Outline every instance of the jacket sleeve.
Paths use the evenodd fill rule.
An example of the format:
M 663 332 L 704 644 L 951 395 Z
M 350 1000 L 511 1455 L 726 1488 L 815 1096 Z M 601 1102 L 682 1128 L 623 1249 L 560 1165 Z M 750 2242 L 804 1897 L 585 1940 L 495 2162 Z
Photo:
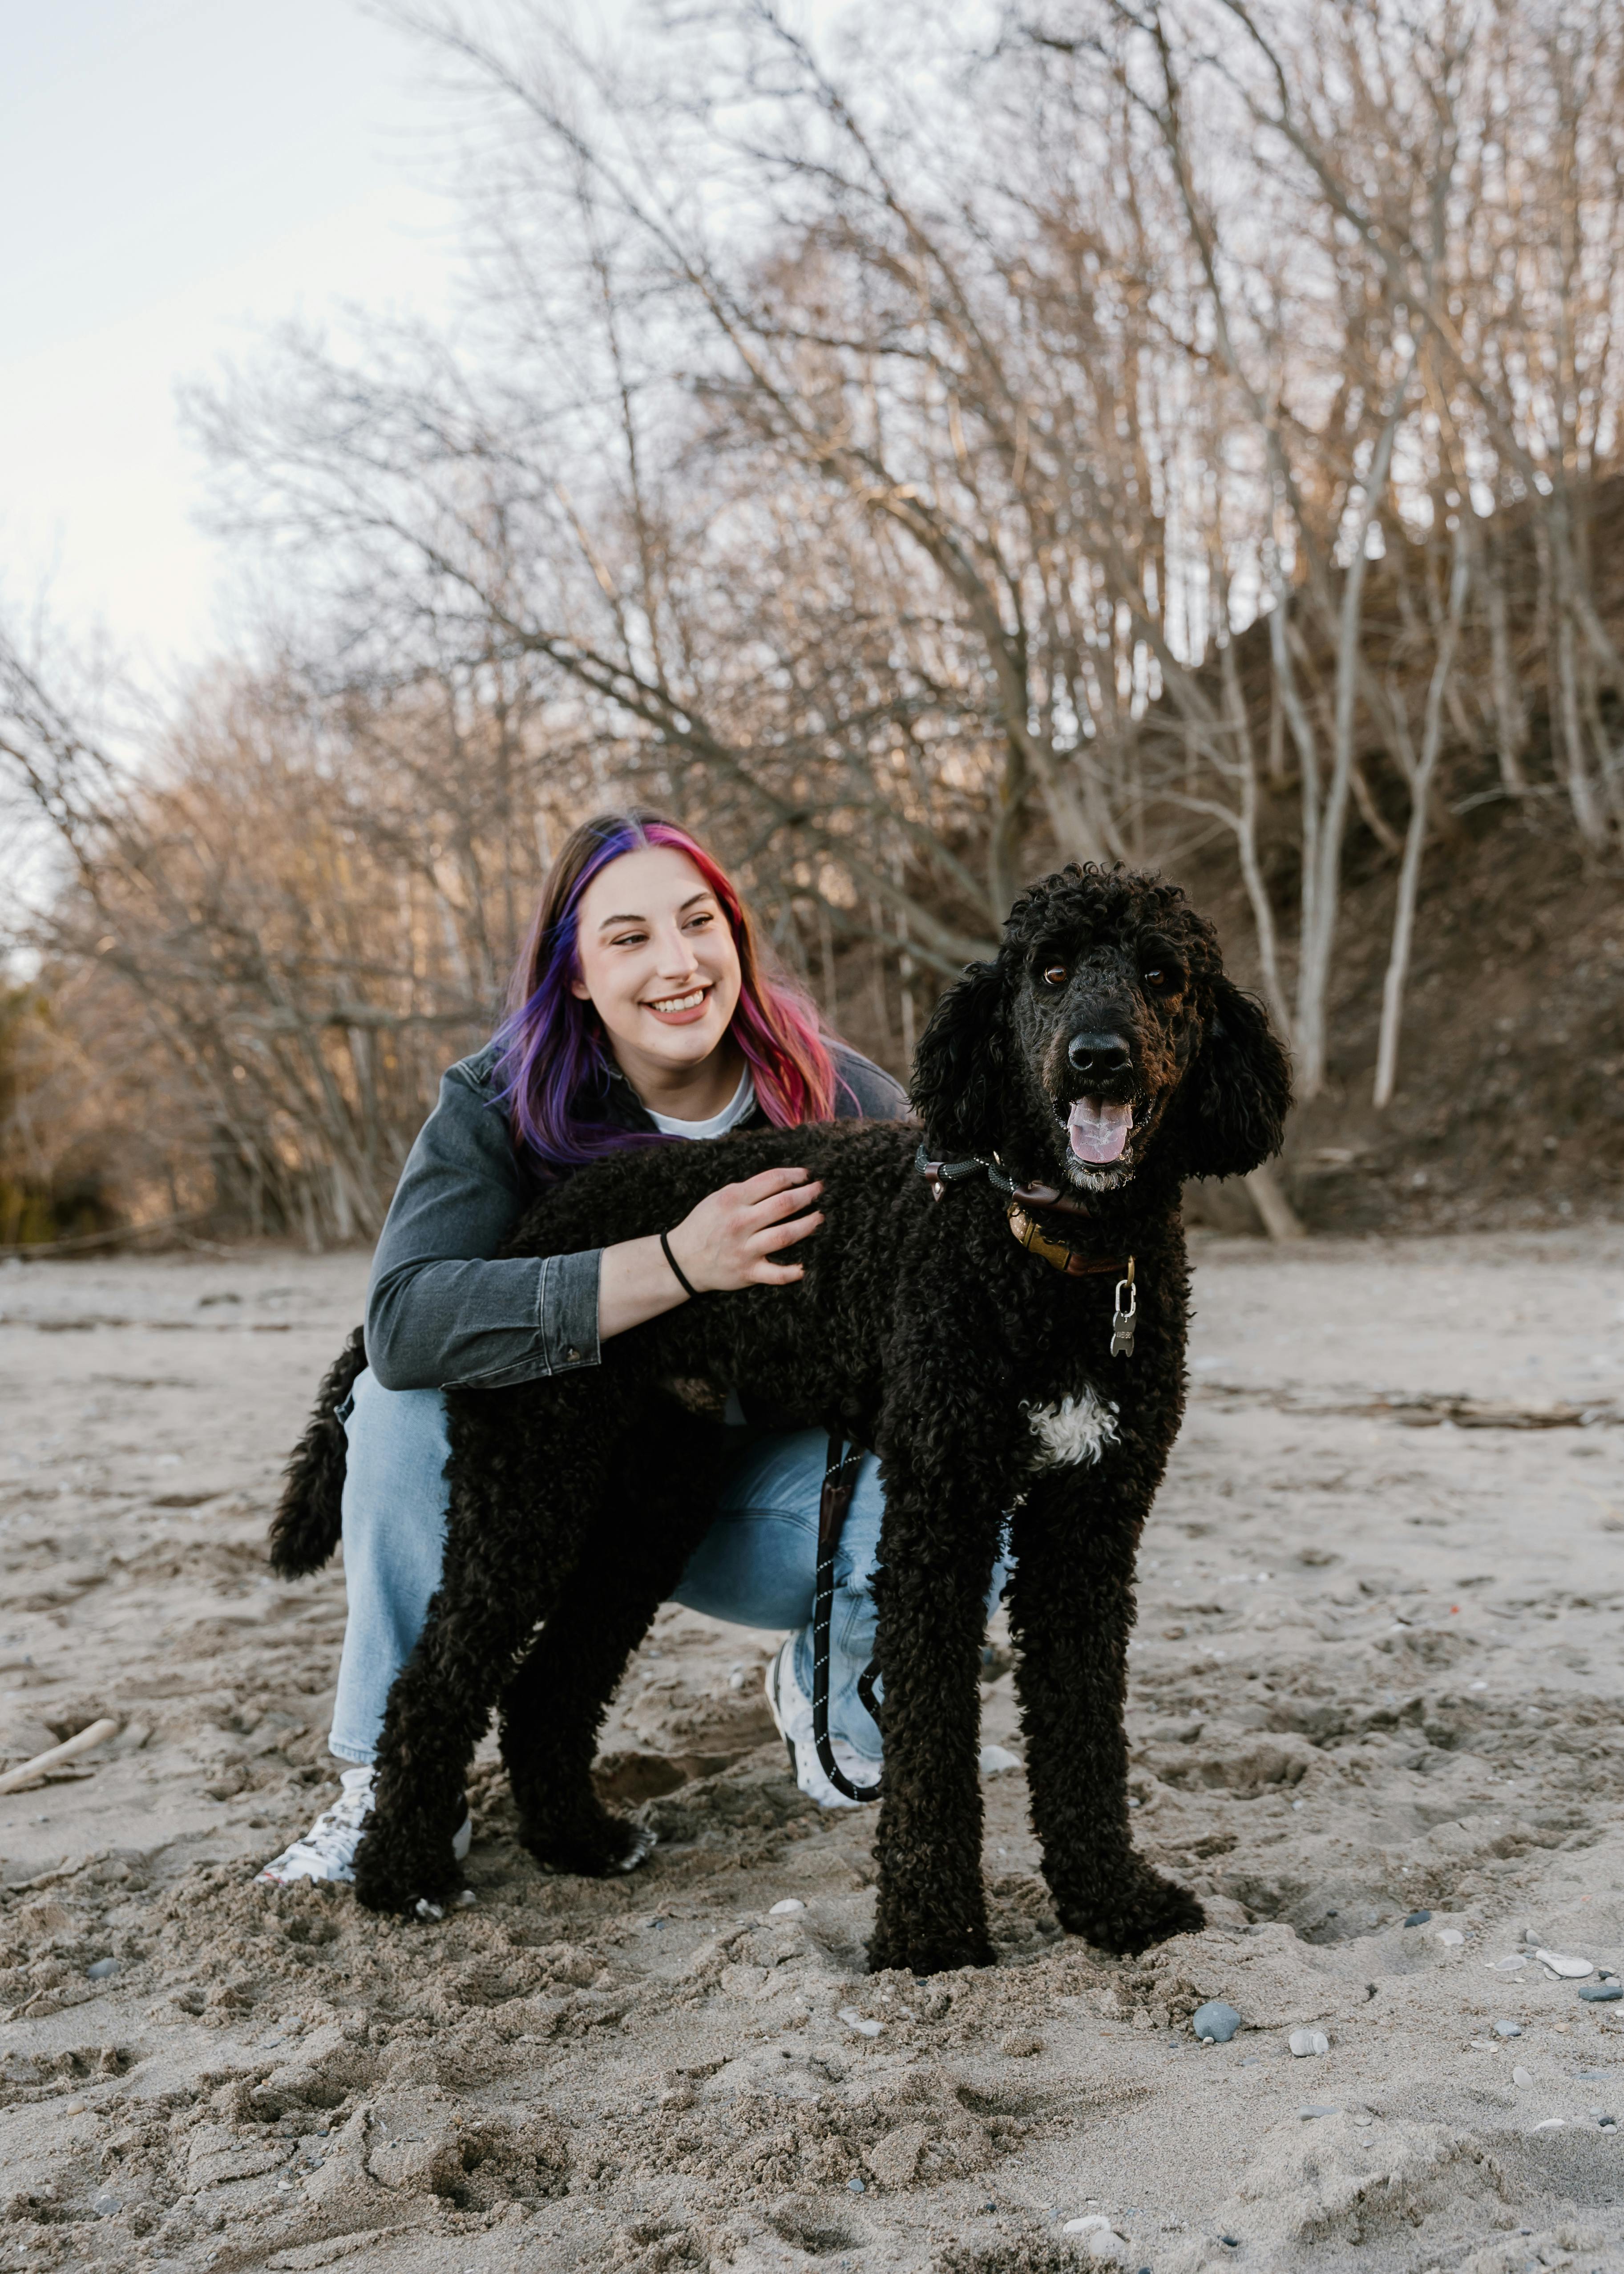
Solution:
M 600 1362 L 598 1326 L 600 1250 L 547 1258 L 492 1259 L 520 1218 L 530 1196 L 501 1113 L 459 1066 L 443 1078 L 439 1101 L 411 1149 L 379 1240 L 369 1282 L 365 1326 L 367 1363 L 382 1387 L 394 1390 L 455 1385 L 504 1386 Z
M 832 1051 L 838 1077 L 833 1111 L 836 1118 L 906 1119 L 913 1118 L 906 1090 L 891 1075 L 846 1045 L 836 1044 Z

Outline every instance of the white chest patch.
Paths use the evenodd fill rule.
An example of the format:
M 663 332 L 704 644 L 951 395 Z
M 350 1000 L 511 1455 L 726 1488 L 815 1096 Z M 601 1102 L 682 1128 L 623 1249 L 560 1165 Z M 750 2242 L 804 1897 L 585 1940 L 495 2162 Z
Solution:
M 1116 1405 L 1101 1398 L 1090 1384 L 1080 1396 L 1045 1406 L 1026 1406 L 1030 1425 L 1041 1448 L 1041 1466 L 1098 1463 L 1106 1446 L 1116 1441 Z

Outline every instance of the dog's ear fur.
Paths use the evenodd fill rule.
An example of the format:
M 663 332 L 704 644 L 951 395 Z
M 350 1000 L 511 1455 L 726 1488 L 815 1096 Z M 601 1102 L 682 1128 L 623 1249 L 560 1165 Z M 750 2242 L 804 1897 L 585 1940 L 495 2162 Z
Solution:
M 1279 1150 L 1291 1100 L 1289 1060 L 1271 1028 L 1263 1006 L 1222 975 L 1213 983 L 1213 1004 L 1201 1050 L 1192 1069 L 1188 1174 L 1220 1178 L 1248 1173 Z
M 1004 1075 L 1004 971 L 1001 959 L 971 965 L 939 1000 L 924 1029 L 914 1058 L 910 1098 L 924 1126 L 927 1148 L 935 1157 L 947 1159 L 989 1153 L 999 1141 Z

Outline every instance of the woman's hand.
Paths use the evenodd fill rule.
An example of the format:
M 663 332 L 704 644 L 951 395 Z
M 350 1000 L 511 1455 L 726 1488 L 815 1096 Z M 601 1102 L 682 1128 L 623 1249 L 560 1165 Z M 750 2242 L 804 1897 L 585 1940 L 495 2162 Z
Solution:
M 774 1168 L 707 1194 L 667 1236 L 669 1246 L 695 1291 L 728 1291 L 753 1284 L 792 1284 L 802 1276 L 804 1265 L 786 1258 L 787 1252 L 817 1229 L 824 1220 L 821 1210 L 808 1209 L 823 1189 L 802 1168 Z
M 695 1291 L 723 1291 L 752 1284 L 792 1284 L 802 1276 L 803 1265 L 785 1259 L 788 1252 L 823 1223 L 820 1210 L 801 1214 L 823 1189 L 801 1168 L 777 1168 L 710 1193 L 666 1236 L 681 1269 Z M 601 1343 L 666 1312 L 687 1299 L 656 1236 L 613 1244 L 601 1253 L 598 1335 Z

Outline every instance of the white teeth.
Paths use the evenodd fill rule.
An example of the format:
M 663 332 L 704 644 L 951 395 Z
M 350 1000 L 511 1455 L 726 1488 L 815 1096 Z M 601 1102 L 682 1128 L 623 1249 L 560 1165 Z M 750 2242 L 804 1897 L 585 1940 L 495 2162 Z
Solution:
M 688 994 L 679 998 L 654 1001 L 650 1006 L 658 1013 L 675 1013 L 696 1006 L 703 1001 L 704 989 L 698 989 Z

